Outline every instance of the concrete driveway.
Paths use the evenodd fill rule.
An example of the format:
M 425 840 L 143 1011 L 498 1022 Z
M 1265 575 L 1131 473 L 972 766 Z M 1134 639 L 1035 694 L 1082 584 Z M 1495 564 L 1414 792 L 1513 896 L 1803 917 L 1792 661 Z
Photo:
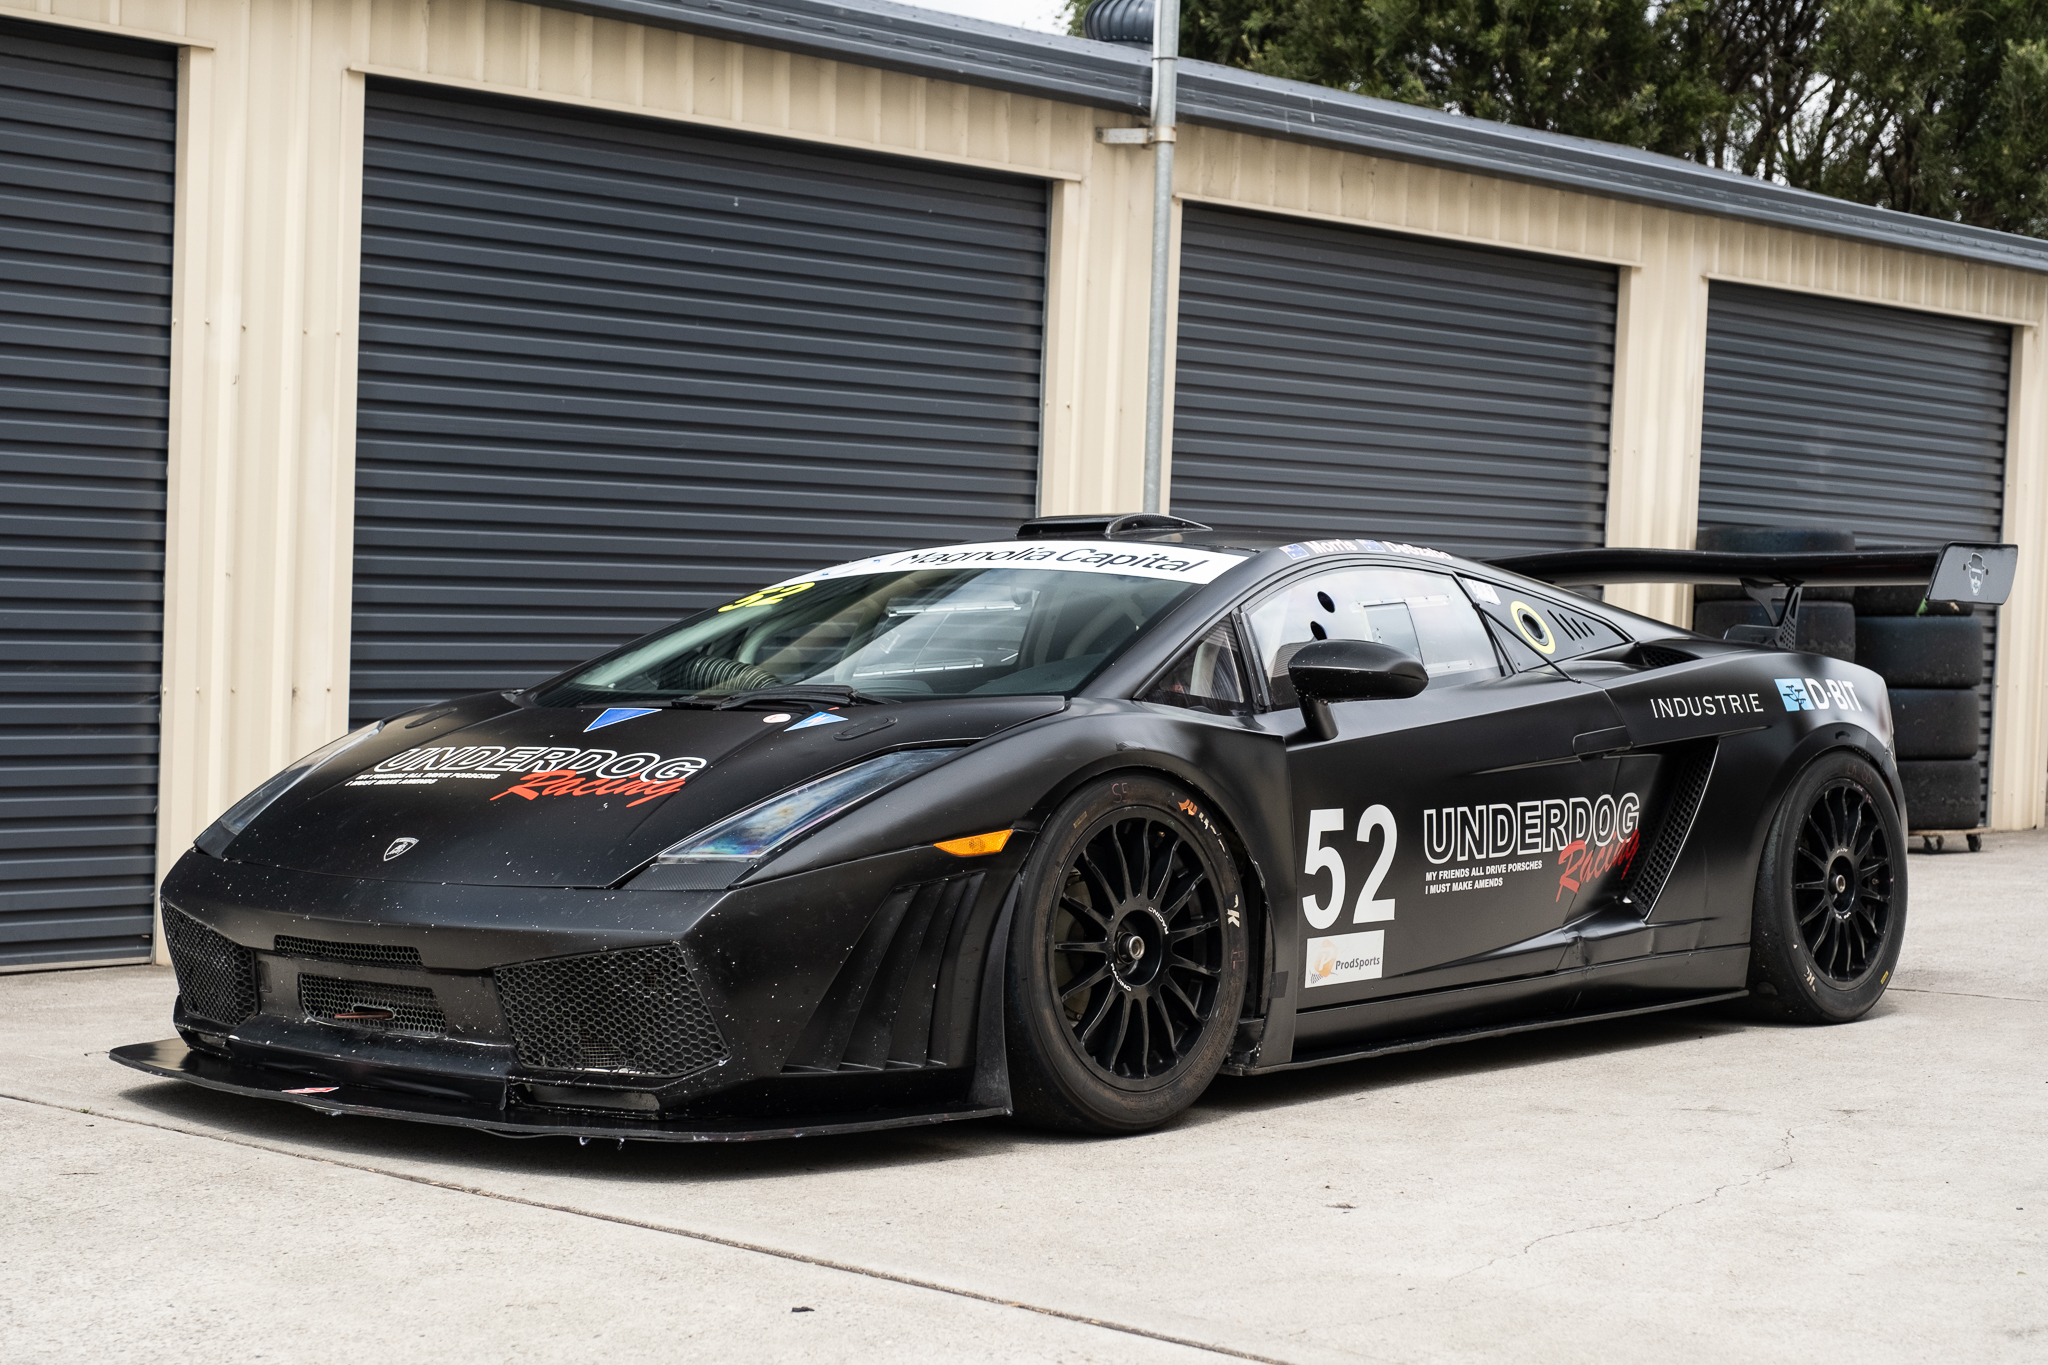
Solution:
M 1912 920 L 1894 989 L 1865 1022 L 1833 1029 L 1756 1026 L 1702 1011 L 1534 1035 L 1273 1078 L 1223 1082 L 1171 1129 L 1118 1142 L 1051 1137 L 992 1122 L 865 1137 L 707 1148 L 527 1141 L 314 1113 L 145 1079 L 106 1060 L 108 1046 L 169 1035 L 169 970 L 117 969 L 0 977 L 0 1357 L 8 1361 L 221 1361 L 942 1360 L 1809 1360 L 2048 1360 L 2048 835 L 1992 836 L 1983 853 L 1911 858 Z

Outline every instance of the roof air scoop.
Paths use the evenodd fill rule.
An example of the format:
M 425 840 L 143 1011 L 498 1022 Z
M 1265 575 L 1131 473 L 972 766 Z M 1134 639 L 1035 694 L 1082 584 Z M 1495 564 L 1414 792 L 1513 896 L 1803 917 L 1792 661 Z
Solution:
M 1193 521 L 1159 513 L 1115 514 L 1111 513 L 1041 517 L 1022 523 L 1016 533 L 1017 539 L 1068 539 L 1091 540 L 1146 536 L 1164 533 L 1209 531 L 1212 527 Z

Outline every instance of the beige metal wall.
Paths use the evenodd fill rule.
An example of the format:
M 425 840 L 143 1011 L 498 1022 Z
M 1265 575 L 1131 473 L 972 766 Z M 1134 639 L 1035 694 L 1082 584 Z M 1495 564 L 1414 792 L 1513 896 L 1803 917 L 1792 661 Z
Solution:
M 1043 177 L 1052 186 L 1042 499 L 1046 513 L 1135 507 L 1140 497 L 1150 166 L 1146 151 L 1096 143 L 1093 128 L 1133 123 L 1127 116 L 494 0 L 0 0 L 0 14 L 175 43 L 184 48 L 173 335 L 173 385 L 160 860 L 164 866 L 241 790 L 343 728 L 347 683 L 362 126 L 366 78 L 399 78 Z M 2048 535 L 2048 367 L 2040 337 L 2048 318 L 2048 278 L 1196 126 L 1179 143 L 1179 197 L 1610 263 L 1622 272 L 1609 513 L 1609 543 L 1684 547 L 1694 532 L 1708 281 L 1726 279 L 2008 322 L 2017 326 L 2007 535 L 2027 547 L 2022 581 L 2002 619 L 1992 817 L 2003 828 L 2043 823 L 2048 767 L 2048 561 L 2034 551 Z M 1689 609 L 1682 590 L 1634 589 L 1626 604 L 1675 621 Z

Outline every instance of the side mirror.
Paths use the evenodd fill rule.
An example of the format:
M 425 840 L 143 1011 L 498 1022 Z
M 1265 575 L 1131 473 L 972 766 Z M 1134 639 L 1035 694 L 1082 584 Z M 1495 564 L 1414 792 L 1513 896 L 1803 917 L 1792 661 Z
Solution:
M 1407 698 L 1425 690 L 1430 679 L 1422 662 L 1386 645 L 1356 640 L 1323 640 L 1300 646 L 1288 661 L 1288 676 L 1299 697 L 1305 724 L 1303 740 L 1333 740 L 1338 731 L 1329 707 L 1330 701 Z

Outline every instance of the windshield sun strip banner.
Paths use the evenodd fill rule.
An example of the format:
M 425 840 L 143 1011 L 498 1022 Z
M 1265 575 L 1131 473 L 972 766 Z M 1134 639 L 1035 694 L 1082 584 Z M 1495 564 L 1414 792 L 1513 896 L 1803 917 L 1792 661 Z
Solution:
M 1124 575 L 1206 585 L 1245 559 L 1243 555 L 1184 547 L 1124 542 L 1034 540 L 955 545 L 886 554 L 788 578 L 761 591 L 765 593 L 799 584 L 857 576 L 935 569 L 1011 567 Z

